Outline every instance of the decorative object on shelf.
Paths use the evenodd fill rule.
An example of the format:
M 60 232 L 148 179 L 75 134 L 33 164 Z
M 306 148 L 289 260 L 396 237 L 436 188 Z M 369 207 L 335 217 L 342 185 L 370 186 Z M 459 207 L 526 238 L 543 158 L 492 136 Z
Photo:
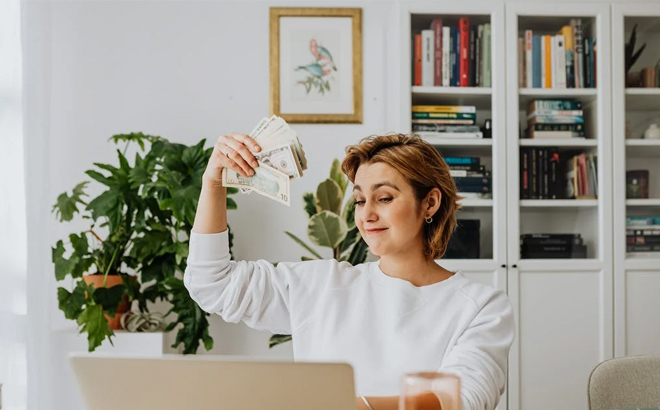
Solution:
M 129 332 L 155 332 L 163 330 L 164 326 L 164 316 L 159 312 L 141 312 L 129 311 L 121 317 L 121 328 Z
M 67 319 L 76 320 L 81 332 L 87 332 L 89 352 L 95 350 L 106 338 L 112 343 L 113 329 L 120 329 L 122 315 L 134 301 L 141 313 L 149 313 L 149 303 L 165 301 L 172 305 L 166 316 L 173 312 L 174 318 L 164 331 L 178 330 L 173 348 L 183 343 L 184 354 L 195 353 L 202 342 L 208 351 L 213 347 L 213 341 L 208 332 L 208 317 L 191 298 L 182 281 L 182 274 L 185 269 L 190 233 L 201 188 L 201 179 L 212 150 L 204 148 L 204 139 L 194 146 L 172 143 L 163 138 L 139 133 L 113 135 L 110 139 L 116 145 L 125 144 L 122 150 L 117 150 L 118 165 L 95 163 L 95 168 L 85 172 L 106 189 L 90 200 L 85 200 L 88 181 L 75 185 L 70 195 L 66 192 L 59 195 L 53 211 L 60 222 L 72 221 L 77 214 L 90 224 L 82 232 L 69 234 L 66 242 L 60 239 L 52 249 L 52 260 L 55 266 L 55 276 L 58 281 L 71 277 L 72 284 L 71 290 L 60 286 L 57 291 L 59 306 Z M 124 154 L 133 143 L 140 147 L 132 164 Z M 235 201 L 227 197 L 227 209 L 236 209 Z M 237 189 L 228 189 L 228 193 L 236 193 Z
M 482 128 L 483 138 L 491 139 L 492 137 L 492 120 L 490 119 L 486 119 Z
M 626 199 L 644 199 L 649 198 L 649 170 L 630 170 L 626 172 Z
M 291 8 L 270 8 L 270 88 L 271 114 L 280 116 L 290 123 L 362 123 L 362 10 L 358 8 Z
M 315 245 L 332 249 L 332 258 L 341 261 L 346 261 L 353 265 L 361 264 L 367 259 L 368 246 L 361 236 L 354 220 L 355 210 L 355 205 L 352 199 L 345 200 L 346 192 L 348 185 L 348 178 L 343 174 L 339 160 L 335 159 L 332 164 L 329 177 L 318 185 L 316 193 L 307 192 L 303 196 L 304 208 L 309 218 L 307 230 L 309 238 Z M 324 259 L 321 255 L 305 242 L 290 232 L 284 231 L 288 236 L 310 253 L 312 257 L 302 256 L 301 261 Z M 277 345 L 291 340 L 291 335 L 273 335 L 268 343 L 271 348 Z
M 630 78 L 629 74 L 633 74 L 630 71 L 631 68 L 639 58 L 641 54 L 644 50 L 646 46 L 645 42 L 636 52 L 635 49 L 637 32 L 636 34 L 637 27 L 636 23 L 632 30 L 631 35 L 628 41 L 625 46 L 625 70 L 627 82 L 627 87 L 634 87 L 639 86 L 639 79 Z M 641 74 L 639 74 L 641 78 Z
M 650 124 L 646 131 L 644 133 L 644 139 L 660 139 L 660 128 L 655 123 L 651 123 L 653 124 Z
M 632 128 L 630 122 L 630 120 L 626 119 L 625 124 L 625 139 L 630 139 L 637 138 L 633 136 Z
M 644 67 L 642 70 L 642 87 L 649 88 L 656 88 L 657 86 L 656 71 L 656 67 Z

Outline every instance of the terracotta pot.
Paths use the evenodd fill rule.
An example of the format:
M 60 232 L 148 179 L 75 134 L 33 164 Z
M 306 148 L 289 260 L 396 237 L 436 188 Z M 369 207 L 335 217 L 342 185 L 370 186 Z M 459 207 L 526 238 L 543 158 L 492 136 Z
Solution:
M 95 274 L 93 275 L 87 275 L 83 276 L 83 280 L 88 284 L 93 284 L 95 289 L 103 287 L 111 288 L 117 285 L 123 285 L 122 276 L 118 275 L 108 275 L 106 279 L 106 286 L 103 285 L 104 275 L 100 274 Z M 127 295 L 124 295 L 121 302 L 119 304 L 115 315 L 112 317 L 106 314 L 104 315 L 109 324 L 109 327 L 114 330 L 120 330 L 121 326 L 120 322 L 122 317 L 130 308 L 130 303 Z

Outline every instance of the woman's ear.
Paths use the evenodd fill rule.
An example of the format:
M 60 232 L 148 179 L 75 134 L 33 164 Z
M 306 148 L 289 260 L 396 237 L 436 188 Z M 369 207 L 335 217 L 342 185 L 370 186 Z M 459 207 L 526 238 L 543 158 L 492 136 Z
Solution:
M 438 210 L 441 204 L 442 194 L 439 188 L 435 187 L 428 194 L 425 200 L 424 206 L 425 216 L 433 216 Z

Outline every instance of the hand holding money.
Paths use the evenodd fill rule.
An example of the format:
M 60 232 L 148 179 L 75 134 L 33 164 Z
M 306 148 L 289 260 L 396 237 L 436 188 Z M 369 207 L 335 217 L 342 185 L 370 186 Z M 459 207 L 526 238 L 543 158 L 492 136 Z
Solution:
M 303 176 L 303 171 L 308 168 L 304 151 L 295 131 L 281 118 L 277 116 L 272 116 L 261 120 L 250 134 L 248 138 L 256 143 L 261 147 L 261 151 L 254 154 L 254 158 L 259 162 L 255 175 L 248 175 L 241 172 L 242 168 L 227 167 L 222 170 L 222 186 L 240 188 L 241 192 L 248 193 L 253 191 L 290 206 L 290 179 Z

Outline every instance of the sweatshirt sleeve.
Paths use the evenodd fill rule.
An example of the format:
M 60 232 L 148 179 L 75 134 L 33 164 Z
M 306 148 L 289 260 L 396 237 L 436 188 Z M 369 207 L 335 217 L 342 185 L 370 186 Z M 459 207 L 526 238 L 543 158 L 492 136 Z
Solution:
M 477 311 L 473 319 L 444 359 L 439 371 L 451 373 L 458 375 L 461 381 L 461 401 L 463 410 L 494 410 L 505 389 L 508 356 L 515 334 L 515 327 L 512 308 L 507 296 L 501 290 L 492 293 L 488 300 Z
M 190 239 L 190 249 L 184 279 L 184 283 L 194 301 L 206 312 L 218 314 L 226 321 L 235 323 L 242 320 L 249 326 L 258 330 L 267 330 L 274 333 L 291 334 L 290 292 L 289 285 L 290 270 L 277 268 L 272 264 L 263 260 L 252 262 L 230 260 L 228 240 L 228 231 L 216 234 L 200 234 L 192 233 Z

